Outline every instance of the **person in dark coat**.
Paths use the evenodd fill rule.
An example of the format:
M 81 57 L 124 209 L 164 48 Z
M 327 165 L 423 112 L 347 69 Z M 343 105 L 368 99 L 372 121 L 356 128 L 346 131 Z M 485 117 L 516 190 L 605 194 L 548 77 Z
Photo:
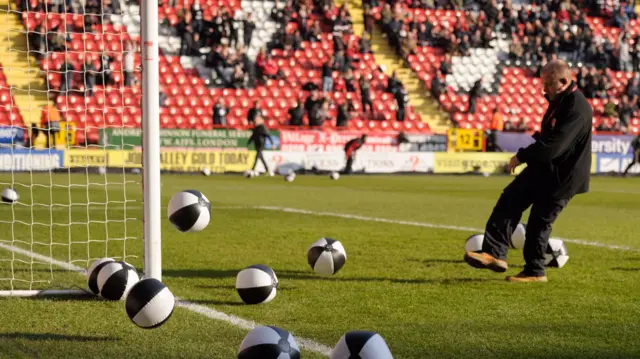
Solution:
M 476 106 L 477 98 L 481 96 L 482 86 L 482 79 L 478 79 L 470 90 L 469 93 L 469 103 L 467 111 L 467 113 L 475 114 Z
M 249 47 L 249 46 L 251 42 L 253 31 L 255 30 L 256 26 L 252 18 L 252 14 L 248 13 L 246 18 L 243 22 L 243 43 L 245 47 Z
M 247 144 L 248 146 L 252 143 L 254 143 L 256 152 L 256 156 L 254 164 L 252 170 L 255 172 L 259 159 L 264 166 L 267 173 L 271 176 L 273 176 L 273 172 L 271 172 L 264 157 L 263 152 L 265 148 L 266 141 L 268 140 L 273 147 L 273 141 L 270 136 L 267 129 L 263 123 L 262 117 L 257 117 L 255 120 L 256 125 L 253 130 L 252 134 L 249 139 Z
M 352 165 L 355 159 L 355 155 L 358 150 L 363 146 L 368 136 L 364 133 L 361 137 L 352 139 L 346 143 L 344 148 L 345 152 L 346 160 L 346 166 L 343 172 L 345 174 L 349 174 L 353 173 Z
M 263 116 L 259 105 L 259 101 L 254 101 L 254 106 L 250 109 L 249 110 L 247 114 L 247 121 L 249 124 L 253 124 L 256 122 L 256 118 Z
M 504 190 L 496 204 L 486 226 L 482 251 L 478 253 L 466 252 L 464 258 L 471 267 L 489 269 L 495 272 L 505 272 L 508 268 L 507 261 L 507 252 L 512 232 L 520 221 L 522 214 L 528 207 L 532 206 L 526 230 L 524 250 L 525 267 L 518 275 L 505 277 L 510 282 L 546 282 L 545 265 L 545 254 L 553 224 L 561 212 L 575 195 L 588 192 L 591 166 L 592 108 L 571 78 L 570 66 L 562 60 L 553 60 L 544 67 L 541 75 L 546 98 L 550 103 L 541 125 L 541 131 L 534 134 L 535 143 L 519 150 L 511 159 L 506 169 L 511 173 L 521 164 L 528 165 Z
M 228 112 L 228 108 L 225 108 L 224 103 L 222 97 L 220 97 L 213 108 L 213 124 L 216 125 L 226 125 L 226 116 Z
M 305 110 L 300 101 L 301 100 L 298 100 L 295 107 L 293 107 L 288 110 L 289 118 L 289 125 L 292 126 L 302 126 L 303 124 L 303 119 L 305 112 Z
M 640 135 L 638 135 L 632 142 L 632 147 L 634 151 L 634 156 L 632 162 L 628 165 L 623 174 L 626 177 L 628 173 L 631 168 L 636 164 L 640 163 Z

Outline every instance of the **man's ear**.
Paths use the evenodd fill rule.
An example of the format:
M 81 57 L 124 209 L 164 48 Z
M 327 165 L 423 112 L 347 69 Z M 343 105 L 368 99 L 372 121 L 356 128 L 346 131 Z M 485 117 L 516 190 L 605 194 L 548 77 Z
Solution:
M 566 85 L 568 84 L 568 80 L 564 78 L 561 78 L 560 81 L 562 84 L 562 85 Z

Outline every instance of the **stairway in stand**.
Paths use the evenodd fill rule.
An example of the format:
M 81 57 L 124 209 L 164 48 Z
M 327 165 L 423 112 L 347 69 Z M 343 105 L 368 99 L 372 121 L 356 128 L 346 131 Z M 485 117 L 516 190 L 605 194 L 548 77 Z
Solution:
M 373 39 L 371 43 L 376 63 L 385 67 L 385 73 L 390 76 L 395 71 L 400 81 L 404 84 L 410 99 L 410 104 L 420 116 L 423 122 L 427 123 L 434 133 L 445 133 L 450 126 L 449 115 L 440 110 L 437 100 L 432 98 L 420 80 L 415 74 L 396 53 L 389 45 L 386 38 L 383 38 L 381 30 L 375 25 Z M 345 0 L 352 18 L 354 34 L 361 36 L 364 32 L 364 25 L 362 4 L 362 0 Z
M 2 56 L 0 60 L 7 82 L 11 87 L 11 91 L 24 122 L 25 126 L 30 127 L 32 123 L 39 125 L 42 109 L 49 104 L 48 96 L 45 79 L 34 56 L 27 56 L 28 47 L 26 31 L 19 16 L 14 11 L 0 11 L 0 20 L 3 24 L 0 39 L 0 52 Z M 15 10 L 15 4 L 7 0 L 0 0 L 0 8 Z

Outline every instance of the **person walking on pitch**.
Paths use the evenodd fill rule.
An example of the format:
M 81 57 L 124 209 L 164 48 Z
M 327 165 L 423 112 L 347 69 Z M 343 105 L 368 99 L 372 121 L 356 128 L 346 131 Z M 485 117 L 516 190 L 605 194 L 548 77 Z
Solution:
M 252 134 L 248 140 L 247 146 L 254 142 L 256 152 L 256 156 L 252 171 L 256 171 L 257 166 L 259 159 L 265 168 L 265 170 L 269 176 L 273 176 L 274 174 L 269 168 L 267 163 L 264 157 L 263 152 L 265 148 L 266 141 L 268 140 L 273 147 L 273 141 L 267 129 L 264 124 L 264 121 L 262 117 L 258 117 L 254 120 L 256 125 L 253 130 Z
M 632 147 L 634 152 L 634 156 L 632 162 L 628 165 L 623 174 L 625 176 L 627 176 L 630 169 L 635 165 L 639 163 L 640 163 L 640 135 L 636 136 L 632 142 Z
M 550 61 L 542 70 L 541 77 L 546 98 L 549 102 L 549 106 L 543 118 L 540 131 L 533 135 L 535 142 L 527 147 L 519 150 L 510 160 L 507 166 L 507 171 L 512 172 L 523 163 L 527 167 L 503 190 L 486 224 L 482 251 L 478 253 L 466 252 L 464 259 L 471 267 L 489 269 L 495 272 L 504 272 L 508 269 L 507 258 L 508 245 L 514 229 L 519 223 L 523 213 L 528 207 L 532 207 L 527 225 L 523 252 L 526 265 L 518 275 L 505 277 L 510 282 L 546 282 L 545 263 L 545 254 L 553 224 L 561 212 L 575 195 L 588 192 L 591 166 L 592 109 L 586 98 L 577 88 L 576 83 L 572 81 L 571 69 L 567 63 L 561 60 Z

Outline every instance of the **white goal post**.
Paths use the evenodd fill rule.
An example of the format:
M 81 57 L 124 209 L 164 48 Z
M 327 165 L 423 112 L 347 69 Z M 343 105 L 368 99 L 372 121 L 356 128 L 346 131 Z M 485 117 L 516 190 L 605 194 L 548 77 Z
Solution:
M 101 9 L 108 7 L 110 14 L 89 12 L 89 0 L 68 0 L 50 3 L 43 0 L 7 0 L 0 4 L 0 16 L 7 25 L 0 33 L 0 53 L 2 57 L 0 72 L 0 191 L 7 188 L 14 189 L 20 198 L 12 203 L 0 203 L 0 297 L 19 296 L 89 295 L 82 274 L 95 259 L 108 257 L 133 263 L 144 278 L 162 279 L 161 232 L 162 215 L 160 169 L 159 46 L 158 1 L 140 0 L 97 0 Z M 106 143 L 84 142 L 104 127 L 113 127 L 114 115 L 123 128 L 138 126 L 142 128 L 142 169 L 141 176 L 122 154 L 122 169 L 105 168 L 114 151 Z M 139 41 L 136 54 L 140 59 L 141 78 L 139 84 L 124 86 L 126 59 L 129 41 Z M 59 122 L 48 109 L 55 108 L 60 115 Z M 109 69 L 102 67 L 107 56 L 111 60 Z M 89 63 L 99 64 L 93 69 L 81 67 Z M 70 140 L 75 132 L 75 139 L 83 139 L 81 143 Z M 46 113 L 52 126 L 45 126 Z M 60 123 L 59 132 L 55 132 L 55 122 Z M 70 70 L 64 67 L 68 62 L 74 67 Z M 141 9 L 133 15 L 130 9 Z M 89 81 L 89 73 L 97 74 Z

